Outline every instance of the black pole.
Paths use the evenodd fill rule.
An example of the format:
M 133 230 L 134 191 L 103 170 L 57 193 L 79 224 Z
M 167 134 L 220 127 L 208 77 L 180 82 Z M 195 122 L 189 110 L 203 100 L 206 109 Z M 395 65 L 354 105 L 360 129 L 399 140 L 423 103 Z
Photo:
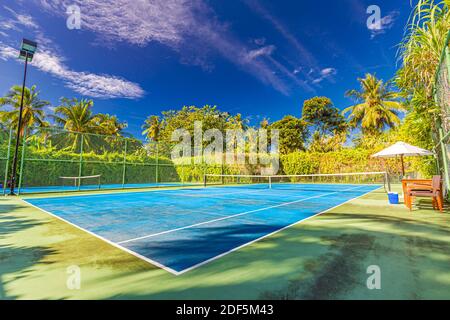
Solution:
M 22 121 L 23 106 L 25 86 L 27 73 L 28 57 L 28 52 L 26 52 L 25 61 L 24 75 L 22 89 L 21 104 L 20 104 L 18 124 L 17 126 L 17 130 L 15 150 L 12 166 L 12 170 L 10 190 L 10 195 L 15 195 L 16 176 L 17 172 L 17 165 L 19 148 L 20 140 L 20 136 Z

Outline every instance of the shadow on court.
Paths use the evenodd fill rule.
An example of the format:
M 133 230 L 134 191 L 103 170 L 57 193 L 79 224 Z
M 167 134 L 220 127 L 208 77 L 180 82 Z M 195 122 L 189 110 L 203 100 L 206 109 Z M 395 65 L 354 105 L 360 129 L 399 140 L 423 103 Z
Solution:
M 5 204 L 5 200 L 1 200 L 0 203 L 0 299 L 15 299 L 20 297 L 13 295 L 9 295 L 5 288 L 10 284 L 18 279 L 25 278 L 33 273 L 30 269 L 37 264 L 42 262 L 43 258 L 54 253 L 54 250 L 41 246 L 25 246 L 15 243 L 9 237 L 14 234 L 23 233 L 32 228 L 43 224 L 43 222 L 32 218 L 28 218 L 12 212 L 25 209 L 25 206 L 14 204 Z M 14 274 L 10 278 L 8 274 Z
M 15 208 L 11 219 L 22 219 L 23 227 L 16 227 L 7 220 L 0 220 L 5 229 L 1 230 L 16 238 L 17 243 L 11 242 L 8 255 L 0 255 L 4 259 L 0 265 L 2 277 L 2 294 L 9 299 L 27 297 L 42 298 L 115 299 L 444 299 L 450 298 L 450 217 L 449 210 L 444 214 L 422 209 L 430 204 L 421 202 L 420 209 L 411 212 L 402 206 L 389 206 L 383 192 L 375 192 L 337 208 L 330 212 L 287 229 L 179 276 L 175 276 L 132 256 L 62 222 L 54 219 L 33 208 Z M 221 227 L 190 241 L 186 239 L 165 239 L 165 245 L 178 248 L 180 255 L 188 254 L 187 249 L 197 245 L 199 241 L 208 241 L 211 247 L 222 245 L 223 239 L 232 240 L 240 233 L 240 226 L 232 228 Z M 68 263 L 80 264 L 84 276 L 81 291 L 62 290 L 65 278 L 61 278 L 61 282 L 54 283 L 55 271 L 63 273 Z M 368 290 L 366 284 L 368 276 L 367 267 L 373 265 L 380 266 L 382 290 Z M 39 286 L 43 289 L 27 296 L 23 294 L 32 286 Z M 259 232 L 260 226 L 250 224 L 241 227 L 245 228 L 254 227 L 254 232 Z M 164 252 L 165 248 L 156 246 L 157 250 Z M 0 238 L 3 247 L 6 238 Z M 22 249 L 26 253 L 21 261 Z

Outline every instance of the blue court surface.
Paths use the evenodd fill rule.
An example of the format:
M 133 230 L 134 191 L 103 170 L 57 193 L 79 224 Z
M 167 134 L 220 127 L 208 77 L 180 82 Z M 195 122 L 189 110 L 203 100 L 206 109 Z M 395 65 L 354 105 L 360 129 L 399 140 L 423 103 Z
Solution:
M 210 187 L 206 188 L 177 189 L 140 192 L 134 192 L 27 199 L 25 201 L 47 212 L 103 239 L 137 256 L 174 274 L 180 274 L 198 267 L 257 240 L 379 188 L 379 185 L 319 184 L 276 185 L 271 189 L 259 186 Z

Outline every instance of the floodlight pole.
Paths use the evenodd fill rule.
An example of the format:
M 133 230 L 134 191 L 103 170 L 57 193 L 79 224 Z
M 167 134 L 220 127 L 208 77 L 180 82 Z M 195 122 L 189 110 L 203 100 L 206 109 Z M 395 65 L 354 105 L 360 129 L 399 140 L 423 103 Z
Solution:
M 17 164 L 19 148 L 20 140 L 20 135 L 22 123 L 23 104 L 24 100 L 24 94 L 26 81 L 28 61 L 29 56 L 28 52 L 26 52 L 25 61 L 24 73 L 22 89 L 21 103 L 20 105 L 18 123 L 17 127 L 16 142 L 14 156 L 12 166 L 12 172 L 10 184 L 10 195 L 15 195 L 15 190 L 17 170 Z

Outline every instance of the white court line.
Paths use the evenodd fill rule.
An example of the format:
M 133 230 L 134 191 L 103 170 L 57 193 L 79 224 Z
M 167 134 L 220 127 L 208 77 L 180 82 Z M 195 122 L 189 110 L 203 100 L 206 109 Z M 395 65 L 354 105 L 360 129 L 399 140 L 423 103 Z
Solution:
M 231 253 L 241 249 L 254 243 L 264 239 L 296 225 L 313 218 L 326 213 L 343 205 L 350 202 L 360 198 L 364 196 L 382 188 L 383 187 L 379 187 L 379 188 L 369 191 L 357 197 L 348 200 L 333 207 L 320 212 L 316 214 L 303 219 L 270 233 L 241 245 L 223 253 L 201 262 L 188 268 L 181 271 L 177 272 L 177 276 L 193 270 L 209 263 L 213 261 L 221 258 Z
M 238 194 L 246 194 L 251 193 L 251 194 L 265 191 L 266 192 L 272 189 L 266 188 L 268 189 L 260 189 L 252 191 L 241 191 L 237 192 L 221 193 L 202 193 L 202 197 L 201 195 L 200 197 L 198 192 L 194 192 L 183 194 L 176 194 L 169 192 L 159 191 L 160 194 L 172 195 L 176 197 L 181 196 L 185 197 L 200 198 L 212 198 L 212 197 L 229 195 Z M 198 189 L 201 190 L 203 189 Z
M 241 213 L 223 217 L 198 223 L 183 227 L 173 229 L 161 232 L 139 237 L 134 238 L 118 242 L 118 244 L 124 244 L 141 240 L 171 233 L 195 227 L 229 219 L 245 215 L 252 213 L 263 211 L 271 209 L 285 206 L 301 202 L 312 199 L 319 198 L 326 196 L 356 189 L 361 188 L 361 186 L 356 187 L 334 192 L 300 199 L 299 200 L 283 203 L 276 205 L 248 211 Z
M 179 275 L 179 272 L 168 267 L 149 258 L 139 254 L 116 243 L 92 232 L 73 223 L 61 217 L 39 207 L 34 205 L 23 199 L 21 198 L 18 199 L 33 207 L 49 215 L 66 223 L 95 237 L 106 242 L 107 243 L 128 253 L 153 265 L 167 271 L 168 272 L 175 275 Z
M 141 255 L 135 252 L 92 232 L 77 225 L 61 217 L 32 204 L 21 198 L 19 200 L 39 210 L 80 230 L 84 231 L 93 236 L 104 241 L 109 244 L 126 252 L 144 261 L 162 269 L 176 276 L 180 275 L 197 268 L 231 253 L 265 238 L 273 235 L 286 229 L 323 214 L 343 205 L 356 199 L 360 198 L 381 188 L 380 186 L 379 188 L 369 191 L 357 197 L 348 200 L 336 206 L 323 211 L 307 218 L 298 221 L 290 225 L 284 227 L 273 232 L 234 248 L 230 250 L 181 271 L 177 271 L 168 267 L 149 258 Z M 76 195 L 80 197 L 84 195 Z

